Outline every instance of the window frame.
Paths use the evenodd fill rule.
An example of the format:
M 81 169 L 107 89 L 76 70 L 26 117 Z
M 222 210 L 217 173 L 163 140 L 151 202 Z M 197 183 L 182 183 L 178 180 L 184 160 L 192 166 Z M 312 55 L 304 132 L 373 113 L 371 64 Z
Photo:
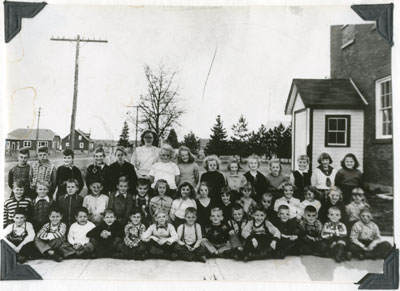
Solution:
M 378 140 L 388 139 L 392 139 L 393 135 L 393 104 L 392 85 L 392 80 L 391 76 L 387 76 L 387 77 L 379 79 L 375 81 L 375 138 Z M 391 82 L 390 99 L 391 97 L 390 103 L 391 103 L 390 107 L 386 107 L 382 110 L 381 96 L 382 98 L 381 91 L 381 84 L 387 82 L 389 81 Z M 384 135 L 383 132 L 383 124 L 382 115 L 383 117 L 382 111 L 389 109 L 390 109 L 392 114 L 391 113 L 392 118 L 391 121 L 392 129 L 392 133 L 389 135 Z
M 23 143 L 23 148 L 32 148 L 32 141 L 28 140 L 24 140 Z M 26 145 L 26 143 L 28 144 L 30 145 Z
M 38 147 L 48 147 L 48 143 L 49 145 L 48 141 L 42 140 L 40 141 L 38 141 Z
M 79 149 L 84 149 L 84 142 L 80 142 L 79 145 Z
M 351 115 L 342 115 L 328 114 L 330 115 L 325 115 L 325 147 L 350 147 L 351 145 Z M 345 139 L 346 139 L 344 144 L 330 144 L 328 140 L 329 136 L 329 120 L 331 119 L 344 119 L 346 120 Z

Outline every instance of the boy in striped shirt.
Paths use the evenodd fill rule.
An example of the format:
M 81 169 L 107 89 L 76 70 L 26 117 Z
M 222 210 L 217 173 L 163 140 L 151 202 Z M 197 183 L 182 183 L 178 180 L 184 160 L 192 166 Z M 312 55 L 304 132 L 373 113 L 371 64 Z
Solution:
M 10 224 L 14 223 L 13 216 L 14 218 L 14 213 L 16 208 L 22 208 L 26 211 L 28 219 L 30 218 L 31 210 L 31 200 L 24 195 L 25 189 L 25 185 L 22 180 L 15 180 L 13 184 L 13 190 L 14 196 L 8 199 L 4 203 L 4 212 L 3 214 L 4 228 Z
M 50 211 L 49 218 L 50 222 L 45 224 L 37 234 L 35 240 L 35 244 L 38 250 L 43 254 L 49 258 L 54 260 L 57 262 L 61 262 L 64 258 L 69 256 L 75 254 L 74 250 L 69 244 L 66 240 L 66 225 L 61 221 L 62 217 L 61 209 L 57 207 L 52 207 Z

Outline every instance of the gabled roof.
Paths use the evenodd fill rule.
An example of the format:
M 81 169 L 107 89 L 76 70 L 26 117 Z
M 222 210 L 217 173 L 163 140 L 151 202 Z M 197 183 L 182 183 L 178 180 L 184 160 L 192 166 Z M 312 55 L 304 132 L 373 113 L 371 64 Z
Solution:
M 296 97 L 300 96 L 306 108 L 323 109 L 362 109 L 368 104 L 367 102 L 351 79 L 293 79 L 285 109 L 285 115 L 291 114 L 292 112 Z
M 90 142 L 92 142 L 92 140 L 91 140 L 89 135 L 91 134 L 85 133 L 79 129 L 75 129 L 75 133 L 76 132 L 79 134 L 85 139 Z M 69 138 L 70 134 L 69 134 L 62 139 L 65 140 L 67 138 Z
M 36 137 L 37 129 L 25 128 L 19 128 L 7 134 L 7 139 L 18 140 L 36 140 Z M 39 129 L 39 140 L 53 140 L 55 136 L 59 136 L 51 130 L 49 129 Z

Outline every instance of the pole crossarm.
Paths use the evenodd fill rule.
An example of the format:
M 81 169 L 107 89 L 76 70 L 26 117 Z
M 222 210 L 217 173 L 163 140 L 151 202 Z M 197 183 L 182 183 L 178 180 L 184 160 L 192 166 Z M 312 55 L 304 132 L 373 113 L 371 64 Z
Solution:
M 104 43 L 108 43 L 108 41 L 107 40 L 103 40 L 99 39 L 100 40 L 85 38 L 80 38 L 79 41 L 82 42 L 93 42 Z M 71 41 L 73 42 L 79 40 L 76 38 L 69 38 L 51 37 L 50 40 L 55 41 Z

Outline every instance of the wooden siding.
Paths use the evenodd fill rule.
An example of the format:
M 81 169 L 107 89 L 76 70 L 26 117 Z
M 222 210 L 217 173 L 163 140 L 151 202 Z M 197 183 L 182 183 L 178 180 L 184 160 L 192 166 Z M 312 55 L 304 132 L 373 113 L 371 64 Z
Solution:
M 330 154 L 333 160 L 332 166 L 336 169 L 340 169 L 340 162 L 347 153 L 354 153 L 360 163 L 360 170 L 363 171 L 363 153 L 364 131 L 364 114 L 362 110 L 314 110 L 313 115 L 313 159 L 313 169 L 318 165 L 317 161 L 318 157 L 322 152 L 326 152 Z M 350 136 L 351 134 L 350 147 L 325 147 L 325 115 L 351 115 L 351 120 L 350 125 L 351 127 Z

